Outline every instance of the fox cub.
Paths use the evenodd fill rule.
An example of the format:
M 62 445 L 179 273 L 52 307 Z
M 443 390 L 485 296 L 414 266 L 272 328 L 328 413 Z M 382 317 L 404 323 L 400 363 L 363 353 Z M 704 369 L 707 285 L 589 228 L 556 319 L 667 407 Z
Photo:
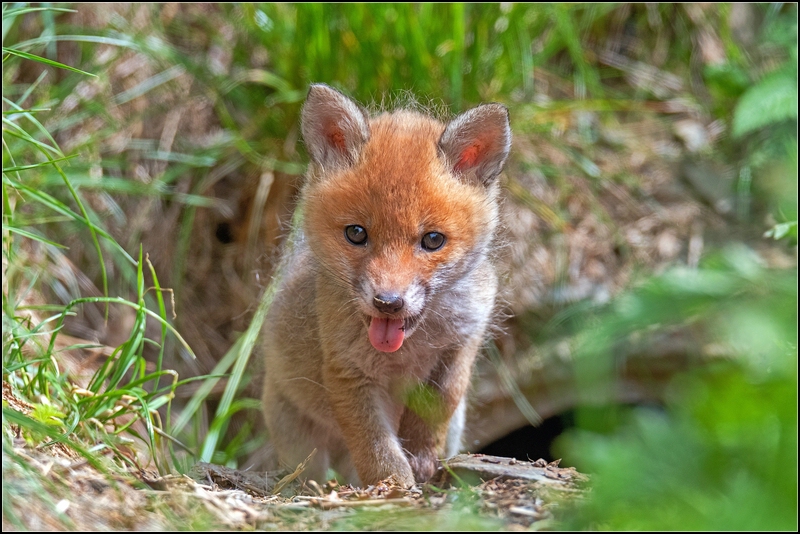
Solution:
M 493 313 L 498 281 L 492 257 L 498 220 L 498 178 L 508 155 L 511 139 L 507 108 L 500 104 L 486 104 L 467 111 L 446 124 L 412 110 L 399 110 L 372 117 L 352 99 L 323 84 L 311 85 L 302 114 L 302 133 L 311 161 L 300 199 L 301 216 L 285 250 L 277 292 L 264 327 L 262 347 L 266 371 L 263 404 L 270 437 L 282 464 L 295 467 L 316 447 L 317 452 L 305 474 L 319 480 L 330 465 L 355 482 L 371 485 L 391 475 L 406 486 L 429 479 L 437 469 L 438 459 L 458 453 L 465 418 L 466 398 L 472 367 Z

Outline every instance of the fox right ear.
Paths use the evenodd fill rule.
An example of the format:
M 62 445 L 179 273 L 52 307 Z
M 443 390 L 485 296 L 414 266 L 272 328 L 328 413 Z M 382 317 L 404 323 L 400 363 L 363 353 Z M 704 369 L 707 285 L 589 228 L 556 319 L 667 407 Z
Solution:
M 479 106 L 459 115 L 448 124 L 439 141 L 439 149 L 454 172 L 470 177 L 484 185 L 489 185 L 501 171 L 508 156 L 511 144 L 511 133 L 507 108 L 501 104 L 493 103 Z
M 301 128 L 307 149 L 312 160 L 324 168 L 335 167 L 346 167 L 355 163 L 363 146 L 369 138 L 368 115 L 357 103 L 336 90 L 324 84 L 311 84 L 305 104 L 302 110 Z

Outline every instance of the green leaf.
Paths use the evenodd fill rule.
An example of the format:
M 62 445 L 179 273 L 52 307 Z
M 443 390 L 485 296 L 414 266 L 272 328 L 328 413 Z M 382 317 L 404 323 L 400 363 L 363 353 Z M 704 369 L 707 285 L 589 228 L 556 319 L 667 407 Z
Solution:
M 776 224 L 773 228 L 767 231 L 764 235 L 764 237 L 771 237 L 778 240 L 788 236 L 797 238 L 797 220 L 784 223 Z
M 797 119 L 798 113 L 798 91 L 796 78 L 787 70 L 782 70 L 766 78 L 744 93 L 735 110 L 733 122 L 733 136 L 737 137 L 769 125 L 792 119 Z
M 50 404 L 34 404 L 34 408 L 31 414 L 32 419 L 50 426 L 63 426 L 64 424 L 62 420 L 66 417 L 66 415 Z

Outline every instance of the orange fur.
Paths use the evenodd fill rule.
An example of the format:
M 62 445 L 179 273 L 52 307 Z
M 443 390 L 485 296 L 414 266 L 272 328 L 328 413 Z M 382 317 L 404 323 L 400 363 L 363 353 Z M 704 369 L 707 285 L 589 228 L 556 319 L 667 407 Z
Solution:
M 291 465 L 303 459 L 315 446 L 319 451 L 309 476 L 320 477 L 330 465 L 371 485 L 392 474 L 407 485 L 430 478 L 441 455 L 457 453 L 471 368 L 492 314 L 498 282 L 490 255 L 498 216 L 496 177 L 508 153 L 510 134 L 505 108 L 496 104 L 478 107 L 445 124 L 417 112 L 401 110 L 370 118 L 353 101 L 324 85 L 312 85 L 303 115 L 303 132 L 312 160 L 302 195 L 303 225 L 295 231 L 284 260 L 279 288 L 265 327 L 263 347 L 267 371 L 264 390 L 264 411 L 271 438 L 281 460 Z M 350 241 L 345 230 L 355 225 L 365 233 L 363 244 Z M 393 349 L 385 349 L 372 341 L 382 335 L 392 337 Z M 400 324 L 402 333 L 386 334 L 376 323 L 395 330 Z

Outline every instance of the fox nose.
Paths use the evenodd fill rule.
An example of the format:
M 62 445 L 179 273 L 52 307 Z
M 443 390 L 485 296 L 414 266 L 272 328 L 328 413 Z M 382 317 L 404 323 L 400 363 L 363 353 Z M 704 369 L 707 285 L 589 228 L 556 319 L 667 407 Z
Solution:
M 376 308 L 383 313 L 398 313 L 404 306 L 404 301 L 399 295 L 391 293 L 379 294 L 373 298 L 373 303 Z

